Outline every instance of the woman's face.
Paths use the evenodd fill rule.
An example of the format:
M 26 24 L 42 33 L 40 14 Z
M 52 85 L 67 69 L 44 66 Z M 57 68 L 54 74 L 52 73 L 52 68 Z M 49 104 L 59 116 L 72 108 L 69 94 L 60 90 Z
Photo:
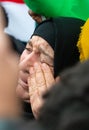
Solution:
M 41 63 L 39 64 L 46 63 L 48 66 L 49 64 L 49 66 L 52 71 L 53 74 L 53 64 L 54 56 L 54 52 L 51 46 L 42 38 L 38 36 L 33 36 L 27 44 L 27 45 L 21 56 L 19 66 L 19 79 L 17 89 L 17 91 L 21 98 L 22 97 L 24 99 L 29 99 L 28 90 L 28 84 L 27 82 L 29 74 L 30 76 L 29 71 L 30 67 L 34 67 L 34 64 L 37 62 Z

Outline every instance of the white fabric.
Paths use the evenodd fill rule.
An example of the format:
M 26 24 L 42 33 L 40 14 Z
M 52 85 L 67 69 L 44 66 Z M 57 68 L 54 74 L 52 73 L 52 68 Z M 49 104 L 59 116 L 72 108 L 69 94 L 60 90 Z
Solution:
M 2 5 L 5 9 L 8 16 L 9 22 L 8 26 L 5 30 L 5 32 L 9 34 L 10 35 L 11 35 L 20 40 L 27 42 L 32 34 L 34 30 L 35 26 L 35 23 L 33 19 L 29 16 L 28 11 L 28 7 L 24 4 L 19 4 L 12 2 L 1 2 Z

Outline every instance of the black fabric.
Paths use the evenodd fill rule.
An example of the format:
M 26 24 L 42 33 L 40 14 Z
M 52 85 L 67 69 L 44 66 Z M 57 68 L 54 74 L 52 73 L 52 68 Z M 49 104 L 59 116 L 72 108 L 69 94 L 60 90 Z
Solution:
M 9 35 L 10 38 L 12 43 L 13 48 L 20 56 L 22 54 L 23 50 L 24 50 L 27 43 L 17 39 L 12 36 Z
M 38 25 L 34 32 L 32 36 L 35 35 L 41 36 L 44 39 L 49 43 L 54 50 L 54 77 L 56 77 L 59 73 L 60 72 L 69 67 L 73 65 L 79 61 L 79 54 L 78 50 L 76 46 L 81 29 L 80 27 L 86 22 L 80 19 L 67 17 L 60 17 L 58 18 L 52 18 L 49 20 L 47 20 Z
M 54 45 L 55 40 L 55 36 L 54 38 L 55 33 L 54 30 L 55 32 L 53 25 L 53 24 L 50 20 L 48 21 L 49 20 L 45 21 L 39 24 L 38 25 L 35 30 L 32 36 L 31 37 L 34 35 L 40 36 L 41 37 L 47 41 L 51 46 L 54 50 L 55 44 Z
M 33 120 L 34 118 L 31 108 L 31 105 L 29 103 L 23 102 L 22 101 L 23 107 L 24 113 L 23 111 L 22 117 L 23 119 L 29 121 L 29 120 Z
M 73 18 L 65 18 L 61 17 L 58 19 L 53 19 L 53 24 L 54 22 L 56 37 L 55 35 L 56 41 L 55 39 L 54 59 L 54 66 L 55 78 L 59 73 L 60 72 L 67 68 L 72 66 L 78 62 L 79 60 L 79 53 L 78 49 L 76 45 L 78 40 L 81 29 L 81 25 L 82 27 L 85 22 L 85 21 L 79 19 Z

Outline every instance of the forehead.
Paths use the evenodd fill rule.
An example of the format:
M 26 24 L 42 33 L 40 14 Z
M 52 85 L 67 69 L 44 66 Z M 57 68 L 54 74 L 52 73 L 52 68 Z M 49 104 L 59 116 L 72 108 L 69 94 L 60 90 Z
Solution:
M 50 47 L 51 49 L 51 47 L 48 42 L 39 36 L 32 36 L 32 37 L 29 42 L 29 45 L 33 47 L 43 46 L 44 47 Z

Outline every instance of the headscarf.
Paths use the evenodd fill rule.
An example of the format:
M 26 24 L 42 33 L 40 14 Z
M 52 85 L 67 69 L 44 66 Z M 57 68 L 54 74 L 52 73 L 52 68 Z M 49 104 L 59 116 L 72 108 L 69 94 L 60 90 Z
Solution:
M 32 36 L 35 35 L 37 35 L 41 37 L 46 40 L 53 49 L 54 51 L 54 77 L 56 77 L 59 73 L 60 72 L 69 67 L 73 65 L 79 61 L 79 54 L 77 46 L 76 46 L 79 35 L 81 29 L 80 28 L 84 23 L 85 21 L 79 19 L 66 17 L 61 17 L 57 18 L 52 18 L 43 22 L 37 26 L 37 27 L 34 32 Z

